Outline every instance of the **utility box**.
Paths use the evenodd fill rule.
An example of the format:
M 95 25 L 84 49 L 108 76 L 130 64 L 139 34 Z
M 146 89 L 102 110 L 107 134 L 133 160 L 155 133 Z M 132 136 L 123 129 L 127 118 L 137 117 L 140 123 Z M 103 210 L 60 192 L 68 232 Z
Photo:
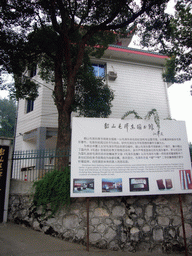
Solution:
M 117 73 L 112 71 L 109 71 L 108 74 L 109 81 L 110 80 L 114 81 L 117 77 Z

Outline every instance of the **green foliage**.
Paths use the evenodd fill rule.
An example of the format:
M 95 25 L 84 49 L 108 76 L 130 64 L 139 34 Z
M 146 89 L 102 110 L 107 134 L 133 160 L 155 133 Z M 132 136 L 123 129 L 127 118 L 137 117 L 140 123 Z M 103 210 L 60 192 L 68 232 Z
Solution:
M 12 73 L 14 77 L 14 83 L 4 86 L 0 82 L 0 88 L 10 90 L 10 96 L 18 100 L 18 99 L 28 97 L 34 99 L 38 96 L 38 84 L 33 81 L 28 77 L 22 76 L 27 67 L 31 65 L 37 59 L 36 55 L 31 54 L 32 49 L 29 46 L 27 40 L 23 35 L 23 37 L 19 34 L 13 31 L 5 30 L 7 31 L 1 31 L 0 42 L 1 47 L 0 56 L 0 65 L 2 65 L 3 69 L 7 71 L 8 73 Z
M 127 31 L 131 28 L 139 16 L 143 16 L 144 12 L 151 15 L 143 17 L 147 20 L 153 19 L 159 12 L 159 8 L 163 12 L 165 8 L 165 3 L 169 0 L 157 0 L 141 1 L 141 6 L 137 5 L 137 1 L 132 0 L 118 2 L 115 0 L 99 1 L 76 0 L 78 1 L 55 1 L 53 6 L 51 1 L 44 0 L 31 2 L 30 0 L 22 1 L 14 0 L 9 1 L 2 1 L 0 4 L 0 43 L 1 47 L 0 56 L 0 65 L 4 66 L 8 72 L 12 72 L 20 78 L 27 65 L 40 57 L 38 56 L 47 56 L 55 62 L 55 54 L 58 50 L 62 56 L 64 62 L 67 62 L 63 66 L 67 63 L 67 72 L 71 72 L 74 69 L 78 69 L 81 58 L 83 54 L 82 50 L 82 46 L 86 45 L 85 49 L 89 54 L 97 57 L 101 57 L 108 45 L 114 42 L 118 32 L 123 36 L 127 35 Z M 24 85 L 20 87 L 18 83 L 16 90 L 26 90 Z M 22 96 L 21 92 L 17 93 L 18 96 Z M 67 76 L 65 72 L 63 79 Z M 56 70 L 51 67 L 53 72 Z M 32 84 L 33 90 L 35 86 Z M 101 47 L 95 47 L 96 45 Z
M 70 204 L 70 168 L 66 167 L 64 171 L 55 170 L 46 174 L 45 175 L 42 179 L 35 182 L 34 181 L 35 194 L 34 192 L 33 202 L 34 206 L 38 208 L 39 206 L 43 207 L 43 213 L 45 214 L 47 209 L 51 210 L 51 213 L 49 217 L 53 216 L 60 208 L 61 206 Z
M 79 116 L 90 117 L 105 117 L 109 116 L 111 112 L 111 108 L 112 104 L 111 103 L 114 97 L 112 90 L 107 86 L 105 82 L 105 78 L 97 77 L 95 76 L 90 58 L 88 54 L 91 51 L 87 50 L 85 51 L 83 59 L 83 63 L 79 69 L 76 77 L 75 88 L 75 94 L 73 103 L 71 107 L 71 111 L 78 112 Z M 39 74 L 41 75 L 42 79 L 48 82 L 54 82 L 54 74 L 53 70 L 54 68 L 54 64 L 52 60 L 47 56 L 43 56 L 39 66 L 40 70 Z M 67 83 L 66 78 L 67 74 L 65 66 L 63 68 L 63 84 L 64 98 L 65 100 L 67 89 Z M 52 95 L 55 97 L 55 94 Z
M 145 117 L 145 119 L 149 120 L 150 118 L 151 120 L 152 115 L 154 117 L 154 121 L 156 124 L 158 128 L 159 131 L 160 127 L 160 119 L 158 113 L 156 109 L 151 109 L 153 110 L 149 111 Z
M 173 18 L 171 20 L 171 26 L 172 34 L 171 32 L 172 46 L 172 55 L 170 55 L 175 57 L 175 67 L 174 71 L 176 72 L 175 78 L 175 82 L 182 83 L 191 79 L 192 77 L 192 69 L 191 65 L 192 61 L 192 32 L 191 34 L 192 28 L 192 2 L 191 0 L 187 0 L 183 1 L 182 0 L 178 0 L 175 6 L 175 14 Z
M 14 131 L 16 115 L 16 105 L 15 101 L 6 99 L 0 99 L 0 136 L 3 137 L 14 137 Z
M 158 128 L 158 132 L 160 129 L 160 119 L 158 113 L 156 109 L 152 109 L 152 110 L 148 112 L 144 119 L 148 120 L 151 119 L 152 115 L 154 117 L 154 121 L 156 124 Z M 128 116 L 132 114 L 133 114 L 136 119 L 142 119 L 142 117 L 138 115 L 138 113 L 134 110 L 130 111 L 129 111 L 125 113 L 121 119 L 125 119 Z
M 78 112 L 80 116 L 89 117 L 105 117 L 109 116 L 111 112 L 111 108 L 112 104 L 111 103 L 114 97 L 113 93 L 110 89 L 105 82 L 105 78 L 100 77 L 96 77 L 93 71 L 93 68 L 88 55 L 86 53 L 84 56 L 84 64 L 81 66 L 77 75 L 77 80 L 75 90 L 75 99 L 71 109 Z
M 111 112 L 111 106 L 112 106 L 111 102 L 114 98 L 113 93 L 109 88 L 107 85 L 103 84 L 101 78 L 100 80 L 98 79 L 97 83 L 97 87 L 85 87 L 84 90 L 83 95 L 84 93 L 84 99 L 81 103 L 77 105 L 77 110 L 79 110 L 79 114 L 80 116 L 89 117 L 103 117 L 105 118 L 109 116 Z
M 59 115 L 57 143 L 57 148 L 64 148 L 69 146 L 70 142 L 70 120 L 71 112 L 76 109 L 81 115 L 90 116 L 100 116 L 104 117 L 110 114 L 110 107 L 113 94 L 101 79 L 94 79 L 90 71 L 86 66 L 86 55 L 89 56 L 101 57 L 108 45 L 114 42 L 119 33 L 125 35 L 127 31 L 138 23 L 145 28 L 145 22 L 157 20 L 156 17 L 164 19 L 165 4 L 170 0 L 153 0 L 141 1 L 138 5 L 136 0 L 125 0 L 121 1 L 111 0 L 105 0 L 89 1 L 85 0 L 67 1 L 62 1 L 58 0 L 52 1 L 43 0 L 37 1 L 29 1 L 12 0 L 0 2 L 0 34 L 3 38 L 0 42 L 1 47 L 0 56 L 0 64 L 6 67 L 7 71 L 13 72 L 18 81 L 16 84 L 16 90 L 20 91 L 17 95 L 20 97 L 20 92 L 26 89 L 29 93 L 30 97 L 36 96 L 35 83 L 23 83 L 21 76 L 30 63 L 39 63 L 43 57 L 46 62 L 42 63 L 43 71 L 41 74 L 47 80 L 51 78 L 54 83 L 54 96 Z M 160 28 L 159 24 L 155 24 L 154 29 Z M 32 85 L 32 96 L 28 90 Z M 86 71 L 88 74 L 82 74 L 81 71 Z M 163 27 L 160 31 L 165 31 Z M 48 71 L 45 67 L 49 67 Z M 94 93 L 97 97 L 93 97 Z
M 121 119 L 125 119 L 126 117 L 132 114 L 133 114 L 136 119 L 142 119 L 142 116 L 141 118 L 135 110 L 131 110 L 133 111 L 129 111 L 125 113 Z
M 157 15 L 147 21 L 143 20 L 143 26 L 138 32 L 141 38 L 142 38 L 141 43 L 144 47 L 147 47 L 151 50 L 160 52 L 172 58 L 167 61 L 165 73 L 163 75 L 164 79 L 168 82 L 177 83 L 182 83 L 188 81 L 192 78 L 192 68 L 191 66 L 192 60 L 192 0 L 177 0 L 175 6 L 173 15 L 169 15 L 161 10 Z
M 176 68 L 175 57 L 173 57 L 169 58 L 166 62 L 165 69 L 163 73 L 163 78 L 166 82 L 170 83 L 174 83 L 175 81 L 175 73 L 176 75 L 175 68 Z
M 0 66 L 0 90 L 5 90 L 10 89 L 12 88 L 14 83 L 13 76 L 8 73 L 4 68 L 3 66 Z
M 29 78 L 24 76 L 20 77 L 19 77 L 15 75 L 14 80 L 15 78 L 15 82 L 14 87 L 13 86 L 10 90 L 10 96 L 13 98 L 17 100 L 21 99 L 25 99 L 25 98 L 29 99 L 34 100 L 37 98 L 39 93 L 38 92 L 39 85 L 33 81 Z

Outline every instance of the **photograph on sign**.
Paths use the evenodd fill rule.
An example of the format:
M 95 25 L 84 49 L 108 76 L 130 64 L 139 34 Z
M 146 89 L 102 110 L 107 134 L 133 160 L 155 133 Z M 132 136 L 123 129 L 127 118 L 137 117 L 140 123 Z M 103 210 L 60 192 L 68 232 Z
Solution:
M 109 178 L 105 178 L 103 179 L 102 180 L 102 192 L 108 192 L 113 193 L 118 192 L 122 192 L 122 179 L 120 178 L 121 179 L 115 178 L 113 179 Z
M 180 181 L 182 190 L 185 190 L 192 189 L 191 174 L 190 170 L 182 170 L 178 171 L 180 172 Z
M 185 124 L 183 121 L 166 120 L 160 120 L 160 127 L 153 121 L 149 120 L 133 119 L 126 120 L 105 118 L 81 118 L 75 117 L 72 121 L 72 137 L 71 160 L 71 197 L 90 197 L 107 196 L 169 194 L 188 193 L 192 193 L 191 164 Z
M 73 179 L 73 193 L 94 193 L 94 179 Z
M 131 178 L 129 179 L 130 183 L 130 191 L 149 191 L 149 189 L 148 178 Z

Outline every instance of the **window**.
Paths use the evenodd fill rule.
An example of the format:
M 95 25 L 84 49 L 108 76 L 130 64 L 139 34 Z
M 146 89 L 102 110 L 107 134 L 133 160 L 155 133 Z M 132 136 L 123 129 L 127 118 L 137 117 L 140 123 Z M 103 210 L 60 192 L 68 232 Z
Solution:
M 30 68 L 29 71 L 29 75 L 31 78 L 35 76 L 37 73 L 37 65 L 33 64 Z
M 106 65 L 102 64 L 92 64 L 94 71 L 95 76 L 98 77 L 104 77 L 105 75 L 105 69 Z
M 32 112 L 30 111 L 33 111 L 34 107 L 34 101 L 30 99 L 27 100 L 26 113 Z

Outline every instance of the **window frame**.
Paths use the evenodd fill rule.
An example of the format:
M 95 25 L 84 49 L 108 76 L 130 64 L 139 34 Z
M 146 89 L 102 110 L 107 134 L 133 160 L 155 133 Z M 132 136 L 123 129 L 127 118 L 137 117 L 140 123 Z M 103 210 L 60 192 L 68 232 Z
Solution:
M 92 62 L 93 71 L 96 77 L 105 78 L 106 76 L 106 70 L 107 66 L 106 63 L 104 63 Z M 97 70 L 93 67 L 97 67 L 98 69 L 98 71 L 95 71 Z M 104 70 L 102 71 L 100 73 L 100 70 Z
M 30 99 L 26 99 L 26 114 L 32 112 L 34 109 L 34 100 Z
M 37 75 L 37 64 L 34 64 L 30 66 L 28 70 L 28 76 L 31 78 Z

